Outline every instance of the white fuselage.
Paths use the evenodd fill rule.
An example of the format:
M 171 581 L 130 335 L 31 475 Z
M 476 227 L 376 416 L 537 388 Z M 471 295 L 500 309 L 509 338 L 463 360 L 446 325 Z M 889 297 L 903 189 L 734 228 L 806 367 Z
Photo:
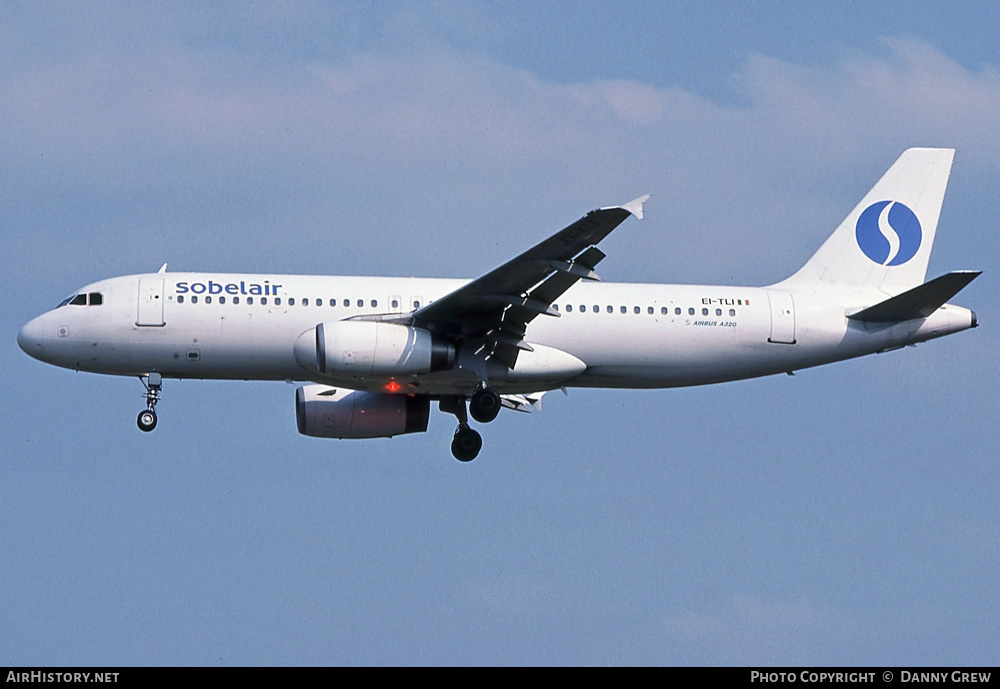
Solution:
M 886 297 L 878 292 L 796 293 L 770 288 L 580 282 L 554 302 L 560 317 L 540 316 L 530 323 L 524 339 L 535 351 L 522 353 L 513 371 L 497 366 L 490 374 L 491 386 L 504 393 L 527 393 L 563 386 L 586 387 L 653 388 L 699 385 L 786 372 L 928 340 L 975 326 L 975 315 L 967 309 L 946 304 L 927 318 L 891 324 L 858 323 L 846 315 Z M 408 376 L 323 376 L 302 366 L 295 354 L 295 341 L 320 323 L 334 323 L 350 318 L 404 315 L 453 291 L 468 281 L 441 279 L 180 273 L 158 273 L 107 279 L 85 287 L 80 292 L 102 294 L 100 305 L 67 304 L 35 318 L 20 331 L 19 344 L 33 357 L 68 369 L 141 377 L 154 371 L 168 378 L 275 380 L 308 380 L 364 390 L 382 390 L 395 381 L 394 390 L 435 395 L 467 394 L 479 380 L 473 369 L 474 352 L 460 349 L 452 370 Z M 565 366 L 565 361 L 579 361 L 580 367 Z

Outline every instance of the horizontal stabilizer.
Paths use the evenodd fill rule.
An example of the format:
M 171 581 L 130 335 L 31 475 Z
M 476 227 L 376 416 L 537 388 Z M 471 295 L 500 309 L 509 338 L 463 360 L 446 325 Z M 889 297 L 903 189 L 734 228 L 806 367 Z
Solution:
M 958 271 L 949 273 L 853 314 L 849 315 L 850 319 L 866 322 L 897 322 L 928 317 L 973 280 L 980 275 L 982 271 Z

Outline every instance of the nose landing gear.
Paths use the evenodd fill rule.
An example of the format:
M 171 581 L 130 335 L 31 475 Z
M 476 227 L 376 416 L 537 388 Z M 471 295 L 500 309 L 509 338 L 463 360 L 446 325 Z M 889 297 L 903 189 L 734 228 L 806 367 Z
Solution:
M 162 376 L 158 373 L 151 373 L 140 380 L 147 391 L 142 395 L 146 399 L 147 409 L 139 413 L 137 420 L 137 425 L 140 430 L 144 432 L 150 432 L 157 426 L 157 416 L 155 410 L 156 405 L 160 400 L 160 394 L 162 387 Z

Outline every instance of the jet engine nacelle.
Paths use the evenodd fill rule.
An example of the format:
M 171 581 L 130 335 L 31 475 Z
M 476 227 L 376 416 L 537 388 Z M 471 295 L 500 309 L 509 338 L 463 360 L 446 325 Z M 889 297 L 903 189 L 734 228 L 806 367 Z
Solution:
M 426 396 L 414 396 L 399 394 L 375 393 L 337 389 L 322 385 L 307 385 L 296 389 L 296 419 L 299 432 L 307 436 L 329 438 L 374 438 L 389 437 L 401 434 L 427 431 L 430 403 Z
M 306 369 L 327 376 L 369 377 L 414 375 L 448 369 L 454 364 L 456 350 L 452 344 L 435 337 L 425 330 L 396 324 L 368 321 L 341 321 L 333 323 L 322 323 L 300 335 L 296 342 L 294 351 L 297 362 Z

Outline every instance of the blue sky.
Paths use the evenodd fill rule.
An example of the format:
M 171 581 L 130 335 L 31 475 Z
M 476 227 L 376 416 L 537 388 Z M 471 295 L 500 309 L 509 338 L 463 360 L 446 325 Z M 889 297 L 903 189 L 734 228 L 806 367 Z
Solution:
M 0 7 L 0 227 L 4 243 L 0 411 L 5 445 L 0 484 L 0 658 L 10 664 L 996 664 L 998 529 L 996 290 L 1000 164 L 1000 10 L 995 3 L 306 3 L 6 4 Z M 19 326 L 86 283 L 113 275 L 170 269 L 471 277 L 483 273 L 596 207 L 651 193 L 644 222 L 627 222 L 605 242 L 604 280 L 768 285 L 801 265 L 897 156 L 909 146 L 953 146 L 957 152 L 929 275 L 965 268 L 986 271 L 955 300 L 977 311 L 983 327 L 914 348 L 780 377 L 695 389 L 639 392 L 580 390 L 546 396 L 541 414 L 504 414 L 484 430 L 485 450 L 470 466 L 454 462 L 448 450 L 454 419 L 434 412 L 428 434 L 377 441 L 320 441 L 296 434 L 291 384 L 166 381 L 158 429 L 147 437 L 133 426 L 141 403 L 139 382 L 64 371 L 30 360 L 14 343 Z

